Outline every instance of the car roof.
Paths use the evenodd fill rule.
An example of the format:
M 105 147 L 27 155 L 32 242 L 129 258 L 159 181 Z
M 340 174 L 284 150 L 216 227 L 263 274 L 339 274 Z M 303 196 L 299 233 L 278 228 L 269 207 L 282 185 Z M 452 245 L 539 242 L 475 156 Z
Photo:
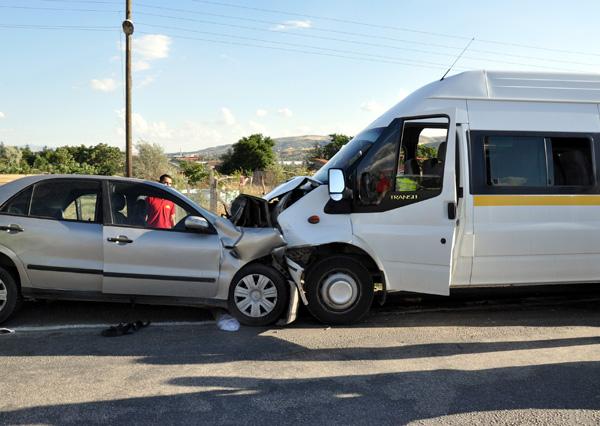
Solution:
M 0 204 L 2 204 L 16 193 L 33 184 L 47 180 L 59 179 L 80 180 L 90 180 L 90 179 L 103 181 L 106 180 L 147 184 L 153 186 L 155 186 L 172 193 L 178 195 L 177 191 L 174 190 L 157 182 L 134 178 L 129 178 L 117 176 L 93 175 L 61 174 L 46 174 L 42 175 L 31 175 L 20 178 L 0 186 Z

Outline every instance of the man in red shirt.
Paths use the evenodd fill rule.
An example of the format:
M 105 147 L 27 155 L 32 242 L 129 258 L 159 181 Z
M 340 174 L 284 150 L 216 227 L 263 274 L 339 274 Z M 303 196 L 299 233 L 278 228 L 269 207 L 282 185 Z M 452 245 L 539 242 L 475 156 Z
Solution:
M 146 199 L 146 223 L 148 227 L 163 229 L 170 229 L 174 227 L 175 223 L 175 205 L 172 201 L 158 197 L 148 196 Z M 164 174 L 159 178 L 159 182 L 168 186 L 172 186 L 172 180 L 171 176 Z

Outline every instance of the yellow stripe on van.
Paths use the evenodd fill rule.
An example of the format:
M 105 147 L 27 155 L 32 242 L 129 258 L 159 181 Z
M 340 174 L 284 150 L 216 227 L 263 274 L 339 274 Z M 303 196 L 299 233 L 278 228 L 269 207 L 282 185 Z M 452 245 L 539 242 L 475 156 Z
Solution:
M 485 206 L 600 206 L 600 195 L 476 195 L 474 198 L 474 206 L 478 207 Z

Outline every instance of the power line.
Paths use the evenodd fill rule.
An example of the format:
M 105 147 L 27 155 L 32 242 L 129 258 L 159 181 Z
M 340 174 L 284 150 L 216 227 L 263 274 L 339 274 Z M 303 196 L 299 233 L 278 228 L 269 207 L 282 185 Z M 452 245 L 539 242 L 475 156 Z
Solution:
M 117 4 L 121 5 L 123 1 L 119 1 L 113 0 L 114 1 L 106 0 L 37 0 L 40 1 L 48 2 L 61 3 L 71 3 L 92 4 Z
M 377 58 L 387 59 L 397 61 L 405 61 L 417 64 L 433 65 L 438 66 L 445 66 L 445 64 L 432 62 L 392 57 L 383 55 L 377 55 L 354 51 L 326 48 L 294 43 L 289 43 L 277 41 L 239 36 L 228 34 L 210 32 L 176 27 L 138 23 L 139 25 L 143 25 L 153 27 L 190 32 L 214 36 L 228 37 L 236 39 L 247 40 L 264 43 L 276 44 L 293 47 L 297 47 L 305 49 L 311 49 L 327 51 L 338 53 Z
M 123 13 L 119 10 L 95 9 L 71 8 L 62 8 L 39 6 L 26 6 L 4 5 L 0 5 L 0 8 L 12 9 L 31 10 L 49 10 L 53 11 L 76 12 L 95 12 L 118 13 Z
M 463 40 L 469 40 L 470 37 L 461 36 L 441 33 L 426 31 L 411 29 L 400 27 L 377 24 L 373 24 L 364 22 L 330 17 L 292 12 L 273 9 L 260 8 L 227 3 L 205 0 L 192 0 L 194 2 L 241 9 L 263 12 L 281 14 L 314 19 L 329 20 L 327 21 L 372 27 L 380 29 L 390 29 L 416 33 Z
M 309 30 L 314 31 L 362 37 L 366 38 L 386 40 L 419 45 L 449 49 L 460 51 L 461 47 L 398 38 L 361 33 L 311 27 Z M 307 34 L 277 31 L 261 28 L 241 26 L 236 27 L 256 31 L 275 33 L 282 35 L 298 37 L 313 38 L 336 41 L 347 43 L 355 43 L 372 46 L 416 51 L 413 49 L 384 44 L 377 44 L 352 40 L 318 36 Z M 208 16 L 274 25 L 280 24 L 280 22 L 271 21 L 235 16 L 205 12 L 193 10 L 140 4 L 140 7 L 161 10 L 184 13 L 189 13 Z M 600 66 L 600 64 L 588 63 L 573 61 L 539 57 L 528 55 L 522 55 L 479 49 L 470 49 L 471 52 L 533 60 L 540 61 L 587 66 Z M 138 12 L 142 15 L 158 17 L 169 19 L 192 21 L 217 25 L 234 26 L 231 24 L 217 23 L 213 21 L 198 21 L 191 18 L 185 18 L 177 16 L 156 14 L 145 12 Z M 426 52 L 421 50 L 420 52 L 425 53 L 448 56 L 454 55 L 455 53 L 448 54 L 437 52 Z
M 56 25 L 47 25 L 25 24 L 0 24 L 0 28 L 13 29 L 20 29 L 43 30 L 71 30 L 94 31 L 113 31 L 115 27 L 113 26 L 78 26 Z
M 305 14 L 281 10 L 252 7 L 235 4 L 206 0 L 191 0 L 197 3 L 209 4 L 218 6 L 263 12 L 280 14 L 303 17 L 313 19 L 318 19 L 341 23 L 357 25 L 382 29 L 387 29 L 435 36 L 456 39 L 467 40 L 472 37 L 418 30 L 404 27 L 375 24 L 365 22 L 315 15 Z M 595 56 L 600 57 L 600 53 L 569 50 L 561 49 L 549 48 L 542 46 L 483 39 L 477 39 L 478 42 L 507 46 L 541 50 L 562 53 L 566 53 L 590 56 Z
M 299 46 L 303 48 L 315 48 L 314 46 L 301 45 L 294 43 L 289 43 L 260 39 L 253 39 L 246 37 L 236 36 L 228 34 L 217 33 L 205 31 L 200 31 L 195 29 L 145 23 L 140 23 L 140 25 L 144 25 L 151 27 L 191 32 L 202 34 L 212 35 L 244 39 L 270 43 L 294 46 Z M 479 61 L 491 62 L 535 68 L 559 71 L 574 71 L 573 69 L 553 67 L 519 62 L 515 62 L 484 58 L 479 58 L 471 56 L 464 56 L 464 59 Z M 446 57 L 446 59 L 451 54 L 435 52 L 419 49 L 394 47 L 396 49 Z M 199 21 L 202 23 L 207 23 L 231 27 L 240 27 L 239 25 L 230 24 L 216 23 L 212 21 Z M 391 58 L 388 56 L 375 55 L 356 52 L 351 52 L 352 54 L 357 54 L 376 57 L 387 58 Z M 350 52 L 338 49 L 330 49 L 318 47 L 315 49 L 335 51 L 346 53 Z M 380 47 L 382 46 L 371 43 L 366 43 L 372 46 Z M 187 20 L 198 21 L 192 18 L 184 18 Z M 436 62 L 435 65 L 443 65 Z M 241 27 L 247 29 L 252 27 Z M 329 39 L 325 37 L 318 37 L 320 38 Z M 358 42 L 358 44 L 366 44 L 364 43 Z M 400 58 L 392 58 L 396 60 Z M 428 64 L 434 64 L 430 62 Z
M 220 40 L 184 36 L 180 35 L 164 34 L 170 37 L 177 39 L 183 39 L 230 45 L 260 48 L 265 49 L 308 54 L 329 57 L 343 58 L 364 61 L 380 63 L 386 63 L 409 66 L 421 68 L 438 69 L 444 69 L 445 65 L 434 66 L 414 64 L 414 63 L 396 61 L 384 59 L 378 60 L 361 57 L 352 56 L 329 53 L 309 51 L 298 49 L 294 49 L 271 46 L 265 46 L 248 43 Z M 141 34 L 154 34 L 150 32 L 136 31 Z
M 349 40 L 332 37 L 326 37 L 309 34 L 282 32 L 276 32 L 282 35 L 336 41 L 351 44 L 359 44 L 376 47 L 417 52 L 431 55 L 448 57 L 454 54 L 383 44 L 370 43 L 358 40 Z M 459 50 L 459 47 L 396 38 L 369 34 L 318 28 L 311 28 L 311 30 L 316 31 L 377 39 L 391 40 L 403 43 L 408 43 L 448 49 Z M 275 31 L 262 28 L 251 27 L 204 20 L 144 12 L 138 12 L 139 15 L 158 17 L 169 19 L 180 20 L 245 29 L 264 32 L 274 33 Z M 503 53 L 486 50 L 471 49 L 471 52 L 548 62 L 588 66 L 599 66 L 599 64 L 545 58 Z M 145 5 L 140 5 L 141 7 L 197 14 L 275 25 L 279 24 L 278 22 L 204 12 L 184 9 Z M 89 12 L 122 13 L 122 11 L 103 9 L 66 8 L 0 5 L 0 8 L 6 8 L 30 10 L 44 10 L 68 12 Z M 570 71 L 578 71 L 571 69 L 545 66 L 519 62 L 514 62 L 488 58 L 466 56 L 465 59 L 506 64 L 553 70 Z M 117 4 L 117 2 L 94 0 L 40 0 L 51 2 L 92 3 L 111 4 Z

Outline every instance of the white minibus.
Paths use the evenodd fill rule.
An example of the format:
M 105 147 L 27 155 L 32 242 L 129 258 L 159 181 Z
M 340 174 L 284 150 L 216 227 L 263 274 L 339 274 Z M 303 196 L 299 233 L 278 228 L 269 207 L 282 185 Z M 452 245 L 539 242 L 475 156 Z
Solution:
M 250 198 L 234 206 L 232 220 L 244 226 L 278 226 L 288 244 L 285 259 L 297 291 L 296 295 L 316 318 L 327 323 L 346 323 L 358 321 L 369 311 L 376 289 L 386 292 L 406 291 L 447 296 L 453 288 L 598 282 L 600 275 L 600 184 L 596 166 L 600 163 L 600 75 L 478 71 L 469 71 L 432 83 L 414 92 L 358 134 L 312 177 L 295 177 L 265 196 L 263 202 Z

